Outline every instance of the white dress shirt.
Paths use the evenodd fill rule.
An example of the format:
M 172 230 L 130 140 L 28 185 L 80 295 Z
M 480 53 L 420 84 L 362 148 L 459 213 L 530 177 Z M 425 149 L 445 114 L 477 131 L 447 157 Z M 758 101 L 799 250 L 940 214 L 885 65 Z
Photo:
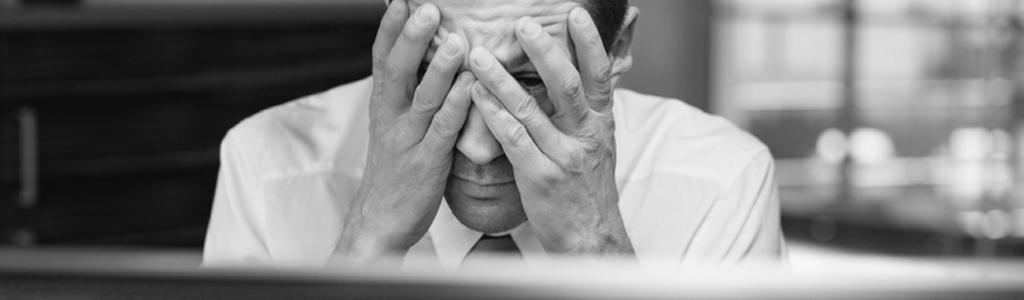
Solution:
M 616 179 L 623 222 L 642 267 L 661 269 L 700 265 L 730 266 L 752 259 L 779 259 L 785 257 L 785 246 L 780 227 L 778 199 L 771 154 L 760 141 L 720 117 L 709 115 L 678 100 L 645 95 L 623 89 L 616 89 L 613 108 L 617 151 Z M 232 128 L 222 142 L 220 171 L 203 257 L 203 266 L 267 265 L 274 266 L 322 267 L 332 255 L 350 202 L 361 184 L 368 142 L 368 104 L 373 82 L 368 78 L 262 111 Z M 444 201 L 426 235 L 410 249 L 404 263 L 434 265 L 448 269 L 457 268 L 482 234 L 460 224 Z M 510 232 L 526 264 L 546 264 L 551 260 L 526 222 Z

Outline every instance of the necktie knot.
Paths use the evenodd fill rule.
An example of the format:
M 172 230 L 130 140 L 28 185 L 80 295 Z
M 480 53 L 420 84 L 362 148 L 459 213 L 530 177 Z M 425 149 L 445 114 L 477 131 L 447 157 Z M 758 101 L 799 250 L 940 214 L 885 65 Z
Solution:
M 494 236 L 483 235 L 470 251 L 471 254 L 476 252 L 508 254 L 519 254 L 519 249 L 510 235 Z
M 519 249 L 510 235 L 498 236 L 491 236 L 483 235 L 468 253 L 459 269 L 489 268 L 493 268 L 494 264 L 488 264 L 487 262 L 498 263 L 514 261 L 521 262 L 523 258 Z

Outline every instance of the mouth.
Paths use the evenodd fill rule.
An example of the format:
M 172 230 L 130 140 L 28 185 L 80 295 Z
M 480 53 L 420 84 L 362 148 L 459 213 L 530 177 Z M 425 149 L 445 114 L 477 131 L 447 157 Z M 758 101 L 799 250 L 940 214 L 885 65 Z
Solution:
M 458 187 L 461 192 L 467 196 L 480 200 L 495 199 L 500 197 L 509 193 L 509 189 L 514 189 L 516 188 L 514 180 L 502 181 L 496 181 L 480 182 L 452 175 L 449 179 L 453 185 Z
M 461 176 L 455 174 L 451 174 L 450 178 L 451 178 L 467 183 L 483 187 L 505 185 L 509 184 L 514 183 L 514 179 L 507 179 L 487 180 L 471 179 Z

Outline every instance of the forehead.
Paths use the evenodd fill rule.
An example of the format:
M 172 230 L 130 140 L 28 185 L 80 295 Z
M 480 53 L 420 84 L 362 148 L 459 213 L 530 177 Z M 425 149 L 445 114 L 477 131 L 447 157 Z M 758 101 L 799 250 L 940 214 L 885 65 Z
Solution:
M 465 37 L 471 47 L 483 47 L 488 49 L 500 60 L 505 62 L 523 55 L 513 30 L 518 19 L 527 15 L 534 19 L 566 49 L 568 41 L 566 20 L 568 14 L 573 8 L 583 6 L 578 0 L 409 0 L 411 10 L 425 3 L 434 3 L 441 13 L 441 24 L 431 46 L 429 58 L 449 33 L 457 33 Z

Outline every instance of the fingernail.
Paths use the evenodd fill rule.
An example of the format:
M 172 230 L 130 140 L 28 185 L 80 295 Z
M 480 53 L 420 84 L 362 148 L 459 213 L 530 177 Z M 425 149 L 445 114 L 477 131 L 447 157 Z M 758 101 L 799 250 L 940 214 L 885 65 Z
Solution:
M 484 97 L 488 91 L 486 89 L 479 81 L 477 81 L 473 83 L 472 91 L 476 94 L 475 97 Z
M 590 19 L 588 13 L 583 9 L 577 9 L 574 13 L 574 20 L 577 25 L 587 25 L 590 21 Z
M 402 14 L 402 10 L 398 9 L 396 4 L 395 6 L 394 2 L 390 3 L 388 7 L 389 15 L 391 18 L 397 17 Z
M 522 32 L 524 36 L 531 37 L 538 35 L 541 29 L 539 24 L 535 21 L 531 19 L 526 19 L 524 26 L 522 28 Z
M 453 39 L 455 38 L 451 36 L 447 37 L 447 38 L 445 43 L 443 49 L 444 54 L 448 56 L 454 56 L 459 52 L 459 48 L 458 43 Z
M 433 13 L 430 11 L 429 6 L 423 6 L 418 10 L 417 15 L 417 20 L 421 23 L 429 23 L 433 18 Z
M 485 50 L 478 49 L 471 54 L 471 59 L 474 64 L 478 67 L 482 69 L 486 69 L 490 67 L 492 62 L 491 61 L 484 52 Z
M 467 70 L 468 71 L 462 71 L 459 75 L 457 80 L 465 83 L 468 85 L 473 84 L 471 83 L 475 81 L 475 77 L 473 77 L 473 73 L 472 72 Z

